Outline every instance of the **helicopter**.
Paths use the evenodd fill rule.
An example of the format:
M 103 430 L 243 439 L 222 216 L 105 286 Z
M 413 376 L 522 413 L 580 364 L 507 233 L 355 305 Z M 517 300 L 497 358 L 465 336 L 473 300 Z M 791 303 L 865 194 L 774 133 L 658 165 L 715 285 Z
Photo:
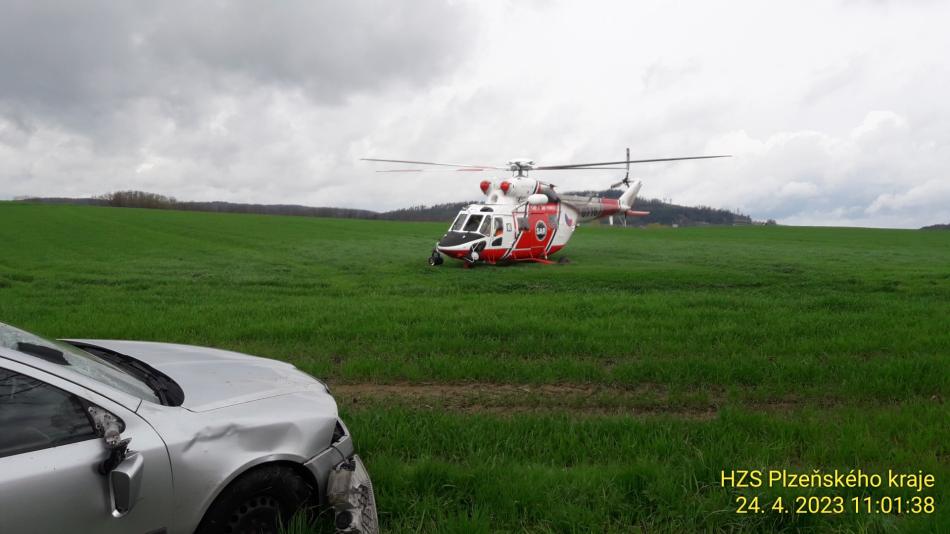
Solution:
M 447 231 L 433 248 L 428 260 L 429 265 L 436 266 L 443 264 L 443 255 L 463 262 L 463 266 L 520 262 L 555 263 L 549 258 L 565 247 L 579 224 L 615 215 L 646 216 L 650 212 L 633 210 L 636 197 L 642 186 L 641 180 L 630 181 L 630 164 L 720 158 L 730 155 L 711 155 L 631 160 L 628 147 L 625 160 L 620 161 L 542 166 L 527 158 L 514 159 L 501 166 L 460 164 L 373 158 L 360 158 L 364 161 L 445 167 L 467 172 L 508 171 L 513 175 L 509 178 L 484 179 L 478 184 L 486 200 L 461 209 Z M 528 177 L 529 171 L 582 170 L 605 170 L 627 170 L 624 177 L 609 188 L 625 188 L 619 199 L 559 194 L 555 185 Z M 375 172 L 433 172 L 433 169 L 400 168 L 380 170 Z

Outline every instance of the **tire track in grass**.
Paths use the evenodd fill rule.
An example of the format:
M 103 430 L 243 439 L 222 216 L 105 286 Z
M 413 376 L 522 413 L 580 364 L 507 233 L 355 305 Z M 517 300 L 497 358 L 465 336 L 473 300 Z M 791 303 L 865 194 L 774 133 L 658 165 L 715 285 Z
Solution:
M 331 385 L 331 391 L 341 406 L 350 411 L 387 405 L 398 405 L 416 409 L 471 413 L 509 414 L 554 412 L 581 415 L 669 416 L 697 420 L 707 420 L 715 418 L 723 407 L 730 405 L 772 413 L 785 413 L 808 406 L 821 408 L 842 404 L 837 400 L 794 397 L 748 400 L 738 400 L 731 398 L 722 390 L 671 391 L 668 387 L 656 384 L 643 384 L 625 388 L 592 384 L 555 384 L 533 385 L 486 383 L 385 383 L 346 383 Z

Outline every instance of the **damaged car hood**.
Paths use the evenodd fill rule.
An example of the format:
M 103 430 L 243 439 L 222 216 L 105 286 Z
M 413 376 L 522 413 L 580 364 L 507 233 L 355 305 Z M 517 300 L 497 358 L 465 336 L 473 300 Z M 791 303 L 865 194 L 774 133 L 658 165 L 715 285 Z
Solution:
M 69 340 L 104 348 L 142 361 L 171 377 L 184 390 L 184 401 L 181 406 L 191 411 L 200 412 L 301 391 L 318 392 L 329 396 L 324 385 L 309 375 L 298 370 L 292 364 L 229 351 L 195 346 L 163 343 L 109 340 Z

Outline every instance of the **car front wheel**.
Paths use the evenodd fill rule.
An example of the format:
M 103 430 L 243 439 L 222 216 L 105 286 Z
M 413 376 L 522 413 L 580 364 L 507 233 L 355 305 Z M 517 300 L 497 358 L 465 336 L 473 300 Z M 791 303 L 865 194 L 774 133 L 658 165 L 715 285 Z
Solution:
M 228 486 L 212 504 L 198 528 L 195 534 L 244 534 L 277 533 L 279 524 L 287 525 L 294 513 L 309 501 L 314 489 L 291 467 L 280 465 L 269 465 L 256 468 L 242 475 Z

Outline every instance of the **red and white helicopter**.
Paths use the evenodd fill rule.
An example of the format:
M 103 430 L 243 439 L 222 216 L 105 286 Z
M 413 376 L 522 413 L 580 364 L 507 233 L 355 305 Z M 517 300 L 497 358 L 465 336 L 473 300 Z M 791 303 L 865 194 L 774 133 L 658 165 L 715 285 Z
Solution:
M 639 180 L 631 183 L 629 179 L 629 164 L 731 157 L 726 155 L 680 157 L 630 160 L 628 148 L 626 160 L 609 162 L 539 166 L 532 160 L 520 159 L 509 161 L 505 167 L 369 158 L 361 158 L 366 161 L 451 167 L 458 171 L 482 172 L 496 170 L 513 172 L 512 178 L 481 181 L 480 188 L 486 198 L 483 203 L 469 205 L 461 210 L 447 232 L 438 242 L 428 261 L 433 266 L 443 264 L 442 255 L 461 260 L 467 268 L 481 262 L 491 264 L 520 261 L 554 263 L 548 259 L 565 246 L 579 223 L 620 214 L 631 216 L 646 216 L 649 212 L 633 210 L 634 202 L 642 184 Z M 557 193 L 554 185 L 527 177 L 527 172 L 535 170 L 599 170 L 603 169 L 626 169 L 626 176 L 610 188 L 624 186 L 625 190 L 618 199 L 564 195 Z M 376 172 L 423 172 L 423 169 L 387 169 Z

